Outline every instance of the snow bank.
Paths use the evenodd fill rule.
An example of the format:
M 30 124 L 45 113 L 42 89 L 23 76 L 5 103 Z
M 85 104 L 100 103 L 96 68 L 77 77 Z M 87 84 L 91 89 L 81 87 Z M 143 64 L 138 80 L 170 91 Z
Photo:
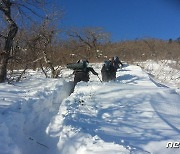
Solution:
M 1 154 L 37 153 L 43 152 L 49 148 L 55 140 L 55 139 L 49 137 L 45 132 L 45 130 L 48 125 L 50 120 L 58 111 L 59 106 L 63 99 L 69 96 L 71 88 L 69 83 L 61 79 L 45 79 L 42 75 L 32 71 L 29 74 L 28 79 L 14 85 L 2 84 L 0 86 L 0 152 Z
M 136 62 L 136 63 L 144 68 L 147 72 L 151 74 L 157 79 L 161 82 L 172 87 L 172 86 L 180 88 L 180 66 L 178 62 L 177 61 L 167 60 L 162 60 L 157 62 L 152 60 L 148 60 L 144 62 Z

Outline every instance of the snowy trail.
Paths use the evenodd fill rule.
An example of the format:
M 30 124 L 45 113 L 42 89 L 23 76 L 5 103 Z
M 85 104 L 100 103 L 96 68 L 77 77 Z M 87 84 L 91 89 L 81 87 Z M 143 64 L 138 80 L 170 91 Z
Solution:
M 55 116 L 54 122 L 49 125 L 49 134 L 58 130 L 57 136 L 60 136 L 58 146 L 61 153 L 89 153 L 104 153 L 109 150 L 112 153 L 166 153 L 180 153 L 179 149 L 167 149 L 165 144 L 169 141 L 180 141 L 180 115 L 178 111 L 180 107 L 179 101 L 180 97 L 174 90 L 166 87 L 158 87 L 150 80 L 148 75 L 139 68 L 141 67 L 133 66 L 128 66 L 117 73 L 117 81 L 113 81 L 108 83 L 100 83 L 94 75 L 89 83 L 79 83 L 76 87 L 74 93 L 61 104 L 59 114 Z M 99 142 L 94 144 L 93 144 L 95 136 Z M 91 150 L 95 147 L 101 151 Z M 113 144 L 107 148 L 106 144 Z M 117 151 L 114 149 L 119 148 Z M 90 151 L 90 145 L 92 146 Z
M 137 66 L 128 65 L 117 72 L 117 80 L 106 83 L 101 83 L 97 77 L 92 75 L 88 83 L 81 82 L 77 84 L 73 93 L 69 96 L 71 88 L 70 83 L 61 79 L 45 79 L 41 75 L 37 76 L 37 72 L 31 72 L 27 80 L 15 85 L 10 85 L 0 84 L 0 154 L 37 154 L 41 153 L 46 154 L 127 154 L 147 154 L 151 153 L 156 154 L 176 154 L 180 153 L 179 148 L 166 148 L 167 142 L 180 142 L 180 115 L 179 111 L 180 107 L 180 95 L 173 89 L 163 86 L 155 81 Z M 101 64 L 92 64 L 96 71 L 100 73 Z M 63 74 L 66 79 L 72 71 L 68 70 L 64 70 Z

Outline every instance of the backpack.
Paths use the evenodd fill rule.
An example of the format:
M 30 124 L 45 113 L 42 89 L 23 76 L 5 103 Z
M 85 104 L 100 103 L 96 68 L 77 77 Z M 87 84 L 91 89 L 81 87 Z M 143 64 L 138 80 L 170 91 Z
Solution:
M 106 71 L 109 71 L 111 69 L 111 65 L 112 65 L 111 61 L 107 60 L 109 61 L 104 61 L 104 66 Z
M 67 64 L 67 68 L 75 70 L 83 70 L 81 71 L 86 70 L 87 66 L 87 62 L 84 60 L 80 60 L 76 63 L 71 63 Z

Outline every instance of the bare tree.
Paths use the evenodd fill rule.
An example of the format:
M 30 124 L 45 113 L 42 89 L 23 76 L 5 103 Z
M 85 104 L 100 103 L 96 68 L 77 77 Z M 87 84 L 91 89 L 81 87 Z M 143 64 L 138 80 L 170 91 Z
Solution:
M 4 50 L 0 53 L 1 57 L 0 66 L 0 83 L 5 81 L 7 73 L 7 67 L 8 61 L 10 58 L 10 52 L 12 48 L 13 44 L 13 40 L 16 35 L 18 30 L 18 26 L 17 25 L 14 21 L 11 16 L 11 10 L 12 2 L 11 4 L 10 0 L 2 0 L 0 3 L 0 11 L 2 11 L 8 24 L 8 32 L 6 36 L 5 36 L 1 34 L 0 36 L 4 38 L 5 39 Z
M 24 41 L 24 45 L 21 52 L 25 54 L 27 61 L 29 61 L 29 64 L 35 64 L 39 63 L 39 67 L 41 67 L 46 77 L 49 77 L 46 72 L 43 66 L 50 69 L 51 71 L 51 77 L 54 78 L 58 77 L 58 74 L 59 70 L 54 68 L 56 65 L 54 63 L 56 60 L 52 58 L 55 51 L 56 43 L 57 38 L 56 37 L 57 33 L 60 31 L 57 27 L 52 24 L 51 25 L 51 20 L 45 19 L 41 24 L 33 26 L 29 28 L 31 30 L 24 32 L 26 33 Z M 33 66 L 34 69 L 38 67 L 34 65 Z
M 41 8 L 43 4 L 44 5 L 46 0 L 40 0 L 42 1 L 36 0 L 16 0 L 18 1 L 10 0 L 0 0 L 0 8 L 1 22 L 5 23 L 4 24 L 3 29 L 4 27 L 4 31 L 1 31 L 0 37 L 4 39 L 3 48 L 3 49 L 0 53 L 0 83 L 4 82 L 6 80 L 7 74 L 7 69 L 8 63 L 11 58 L 13 58 L 12 54 L 13 42 L 16 35 L 18 31 L 18 28 L 17 21 L 15 21 L 18 17 L 21 18 L 24 16 L 26 20 L 31 18 L 29 16 L 33 14 L 34 15 L 41 17 L 42 17 L 40 14 L 36 13 L 35 8 Z
M 39 33 L 39 36 L 40 40 L 39 38 L 40 43 L 38 43 L 42 45 L 41 51 L 42 51 L 45 63 L 47 64 L 51 71 L 51 78 L 57 78 L 59 73 L 59 72 L 58 68 L 57 71 L 53 65 L 53 63 L 48 56 L 48 49 L 50 50 L 50 48 L 47 48 L 51 45 L 53 39 L 54 33 L 55 35 L 55 30 L 53 29 L 49 29 L 49 31 L 47 30 L 48 28 L 48 23 L 45 22 L 42 26 Z M 47 76 L 46 73 L 45 75 Z
M 84 56 L 89 59 L 93 57 L 93 56 L 97 56 L 95 57 L 98 58 L 98 54 L 97 51 L 102 43 L 108 42 L 110 38 L 110 34 L 106 32 L 101 28 L 97 27 L 84 27 L 86 28 L 76 29 L 72 29 L 67 32 L 68 35 L 71 39 L 75 40 L 79 43 L 79 47 L 83 48 L 84 52 Z

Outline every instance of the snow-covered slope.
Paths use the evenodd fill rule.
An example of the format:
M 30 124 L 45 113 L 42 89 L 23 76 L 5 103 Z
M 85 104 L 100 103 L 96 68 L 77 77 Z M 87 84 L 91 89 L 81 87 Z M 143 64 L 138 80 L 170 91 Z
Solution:
M 117 72 L 117 80 L 105 83 L 101 83 L 97 76 L 91 75 L 91 80 L 87 83 L 81 82 L 77 84 L 73 93 L 68 97 L 70 91 L 71 85 L 67 78 L 65 80 L 61 79 L 44 79 L 40 76 L 34 75 L 29 80 L 13 85 L 0 84 L 0 87 L 0 139 L 0 153 L 16 153 L 37 154 L 41 153 L 54 154 L 113 154 L 132 153 L 141 154 L 148 153 L 163 154 L 180 153 L 180 148 L 165 148 L 168 142 L 180 142 L 180 115 L 179 111 L 180 107 L 180 95 L 176 93 L 176 90 L 162 85 L 158 83 L 148 76 L 140 67 L 131 65 L 127 66 Z M 92 64 L 96 71 L 100 73 L 101 64 Z M 64 69 L 63 76 L 66 77 L 72 72 Z
M 45 130 L 49 123 L 52 117 L 57 114 L 60 104 L 64 98 L 68 97 L 71 89 L 69 83 L 61 79 L 45 79 L 43 74 L 37 72 L 29 71 L 29 73 L 26 80 L 23 81 L 14 85 L 0 84 L 0 154 L 28 154 L 44 152 L 44 150 L 50 149 L 47 145 L 55 145 L 55 139 L 50 137 L 46 134 Z
M 146 60 L 148 61 L 140 62 L 134 62 L 144 68 L 146 71 L 152 75 L 161 82 L 166 84 L 167 85 L 171 86 L 178 87 L 180 88 L 180 65 L 178 61 L 166 60 L 156 61 L 150 60 Z

